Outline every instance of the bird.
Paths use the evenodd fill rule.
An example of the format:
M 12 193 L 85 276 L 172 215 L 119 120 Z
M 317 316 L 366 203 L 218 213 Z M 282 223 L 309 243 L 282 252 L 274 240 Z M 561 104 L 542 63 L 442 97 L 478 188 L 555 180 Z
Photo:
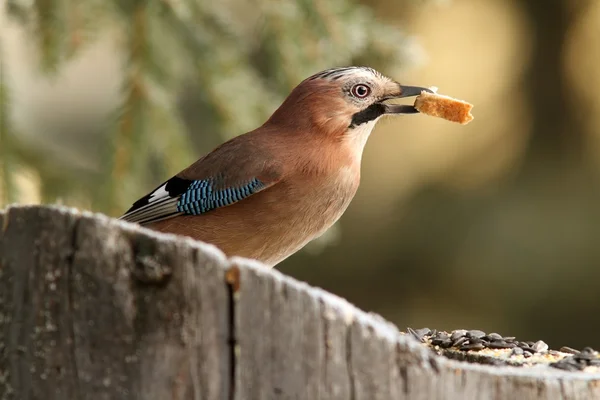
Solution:
M 361 66 L 329 68 L 301 81 L 261 127 L 225 142 L 135 202 L 119 219 L 139 224 L 156 231 L 181 235 L 215 245 L 227 255 L 255 259 L 270 267 L 275 266 L 321 235 L 341 217 L 355 195 L 359 185 L 362 154 L 368 138 L 378 120 L 385 115 L 418 114 L 413 105 L 391 104 L 387 100 L 417 96 L 423 91 L 432 92 L 429 88 L 402 85 L 372 68 Z

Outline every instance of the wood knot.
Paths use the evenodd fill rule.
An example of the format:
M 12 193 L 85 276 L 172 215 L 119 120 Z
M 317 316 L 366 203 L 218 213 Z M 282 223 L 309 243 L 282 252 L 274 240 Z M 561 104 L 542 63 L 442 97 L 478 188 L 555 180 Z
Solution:
M 132 271 L 132 275 L 141 282 L 151 284 L 158 284 L 165 283 L 172 274 L 172 268 L 156 260 L 156 257 L 148 255 L 141 256 L 137 255 L 136 258 L 136 262 L 134 270 Z
M 238 291 L 240 287 L 240 271 L 238 267 L 237 266 L 233 266 L 226 271 L 225 275 L 225 279 L 228 285 L 232 287 L 234 293 L 238 292 Z

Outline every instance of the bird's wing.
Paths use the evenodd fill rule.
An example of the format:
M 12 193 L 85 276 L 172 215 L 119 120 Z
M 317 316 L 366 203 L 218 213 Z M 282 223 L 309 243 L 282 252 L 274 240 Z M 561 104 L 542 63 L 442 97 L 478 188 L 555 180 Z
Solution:
M 120 219 L 141 224 L 146 224 L 174 217 L 180 215 L 201 215 L 217 208 L 226 207 L 274 185 L 281 179 L 281 169 L 271 156 L 252 144 L 240 143 L 234 140 L 226 143 L 175 176 L 169 179 L 147 195 L 137 201 L 133 205 Z

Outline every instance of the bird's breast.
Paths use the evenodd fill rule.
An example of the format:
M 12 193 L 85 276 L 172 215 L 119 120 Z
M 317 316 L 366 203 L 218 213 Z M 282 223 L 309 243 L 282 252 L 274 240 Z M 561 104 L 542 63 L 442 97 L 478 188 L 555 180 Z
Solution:
M 291 222 L 307 238 L 305 243 L 319 236 L 340 218 L 350 203 L 356 192 L 359 182 L 359 170 L 350 166 L 343 166 L 324 176 L 292 180 L 289 184 L 289 193 L 285 196 L 290 203 L 294 205 L 292 213 L 287 216 Z
M 309 242 L 322 234 L 339 219 L 348 206 L 355 194 L 359 183 L 359 169 L 352 166 L 342 166 L 325 173 L 313 174 L 301 173 L 288 175 L 276 185 L 229 206 L 213 210 L 200 216 L 184 216 L 159 222 L 153 227 L 158 230 L 181 234 L 216 245 L 229 256 L 241 256 L 259 260 L 269 265 L 275 265 L 303 247 Z

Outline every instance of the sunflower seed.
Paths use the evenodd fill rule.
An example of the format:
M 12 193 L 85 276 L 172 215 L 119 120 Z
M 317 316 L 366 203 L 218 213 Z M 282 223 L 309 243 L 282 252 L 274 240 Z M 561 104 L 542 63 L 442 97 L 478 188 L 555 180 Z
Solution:
M 486 347 L 481 343 L 470 343 L 472 344 L 465 345 L 460 348 L 461 351 L 467 351 L 474 350 L 476 351 L 484 349 Z
M 564 346 L 559 349 L 560 353 L 561 352 L 573 354 L 579 354 L 580 352 L 580 351 L 567 346 Z
M 536 342 L 532 347 L 536 352 L 543 352 L 547 351 L 549 347 L 548 346 L 546 343 L 540 340 Z
M 469 330 L 466 335 L 470 338 L 475 338 L 479 339 L 484 337 L 486 335 L 485 332 L 484 332 L 480 330 Z
M 524 352 L 522 348 L 518 347 L 514 347 L 512 350 L 511 355 L 523 355 Z
M 469 339 L 465 337 L 459 337 L 457 340 L 453 341 L 453 347 L 460 347 L 470 341 L 469 340 Z
M 422 338 L 431 334 L 431 330 L 428 328 L 422 328 L 415 331 L 421 338 Z
M 504 338 L 500 335 L 497 333 L 489 333 L 491 334 L 487 334 L 486 336 L 489 340 L 494 341 L 503 340 Z
M 571 357 L 568 357 L 558 362 L 550 364 L 550 366 L 556 368 L 568 371 L 577 371 L 581 369 L 577 364 L 573 364 L 572 362 L 566 361 L 567 360 L 571 359 Z
M 509 343 L 502 341 L 499 341 L 495 342 L 491 342 L 486 346 L 492 349 L 516 348 L 516 345 L 513 343 Z
M 468 331 L 460 329 L 462 330 L 456 330 L 452 332 L 451 339 L 454 341 L 462 337 L 465 337 Z

